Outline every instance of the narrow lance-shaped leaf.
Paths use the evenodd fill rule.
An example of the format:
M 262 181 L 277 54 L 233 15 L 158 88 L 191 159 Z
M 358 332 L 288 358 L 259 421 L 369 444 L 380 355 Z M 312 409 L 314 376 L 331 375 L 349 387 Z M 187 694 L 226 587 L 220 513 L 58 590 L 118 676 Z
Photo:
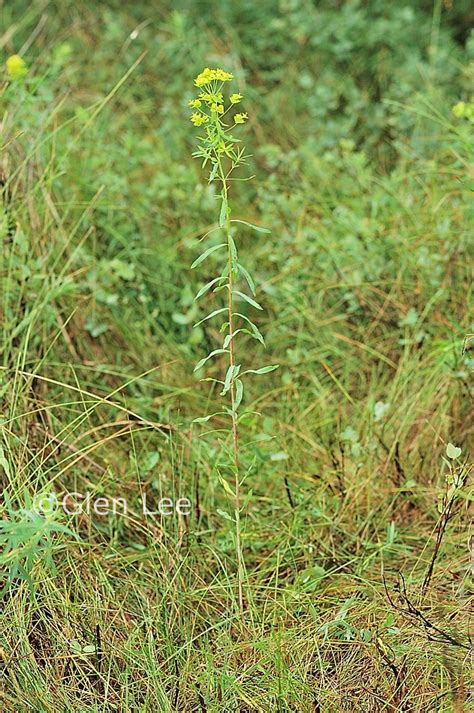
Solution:
M 197 300 L 201 297 L 208 292 L 209 289 L 221 279 L 220 277 L 216 278 L 215 278 L 202 287 L 198 292 L 193 300 Z
M 211 183 L 215 178 L 217 174 L 218 170 L 218 162 L 216 161 L 213 162 L 213 167 L 210 173 L 209 178 L 209 183 Z
M 200 417 L 193 419 L 193 423 L 205 423 L 209 421 L 212 418 L 218 415 L 223 415 L 227 412 L 222 411 L 218 411 L 206 416 Z
M 240 379 L 236 379 L 235 384 L 235 393 L 234 410 L 236 411 L 240 405 L 242 401 L 244 389 L 243 383 Z
M 214 356 L 220 354 L 224 353 L 228 353 L 228 349 L 221 348 L 219 349 L 214 350 L 205 357 L 198 362 L 194 368 L 194 372 L 198 371 L 206 362 Z
M 224 489 L 231 497 L 235 499 L 235 493 L 232 489 L 227 480 L 220 475 L 219 476 L 219 480 L 222 485 Z
M 216 310 L 211 313 L 198 322 L 194 325 L 192 326 L 196 327 L 203 323 L 204 322 L 224 312 L 227 312 L 227 308 L 224 307 Z
M 237 267 L 238 267 L 238 269 L 244 277 L 251 291 L 254 296 L 256 295 L 256 291 L 254 282 L 251 276 L 247 270 L 239 263 Z
M 235 243 L 232 237 L 229 235 L 228 237 L 231 255 L 232 263 L 235 265 L 237 262 L 238 257 L 237 250 Z
M 238 219 L 234 219 L 229 222 L 243 224 L 260 233 L 270 233 L 272 232 L 268 229 L 261 226 L 258 226 L 248 222 L 248 221 Z
M 258 303 L 247 295 L 235 289 L 234 293 L 240 297 L 245 301 L 257 309 L 262 310 L 263 310 L 262 306 L 258 304 Z
M 219 225 L 221 228 L 225 227 L 226 223 L 228 207 L 227 200 L 225 196 L 226 195 L 222 195 L 222 201 L 220 214 L 219 219 Z
M 230 341 L 234 338 L 240 333 L 247 334 L 252 338 L 257 340 L 261 342 L 261 335 L 259 336 L 253 332 L 248 329 L 244 328 L 240 328 L 235 330 L 232 335 L 228 334 L 225 338 L 223 345 L 223 348 L 226 349 L 229 347 Z
M 239 317 L 245 321 L 249 324 L 256 339 L 262 343 L 265 347 L 265 345 L 264 339 L 260 332 L 256 326 L 247 316 L 237 312 L 233 315 Z
M 263 374 L 268 373 L 275 370 L 280 367 L 278 366 L 280 365 L 270 365 L 257 369 L 248 369 L 244 371 L 242 375 L 249 373 L 258 374 Z
M 233 380 L 238 374 L 240 370 L 240 365 L 232 365 L 228 367 L 224 381 L 224 386 L 221 395 L 225 395 L 229 390 L 231 386 Z
M 209 256 L 219 249 L 227 247 L 226 243 L 223 243 L 216 245 L 209 248 L 196 259 L 191 265 L 191 269 L 193 269 L 199 265 Z
M 216 509 L 216 513 L 218 514 L 227 520 L 228 520 L 234 523 L 235 525 L 235 521 L 229 514 L 224 511 L 220 509 Z

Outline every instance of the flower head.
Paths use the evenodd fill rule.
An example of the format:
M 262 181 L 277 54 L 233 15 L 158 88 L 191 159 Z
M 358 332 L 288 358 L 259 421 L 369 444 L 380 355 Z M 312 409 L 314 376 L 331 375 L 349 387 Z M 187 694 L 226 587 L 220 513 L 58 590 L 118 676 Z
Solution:
M 459 118 L 463 117 L 465 113 L 466 105 L 464 101 L 459 101 L 459 102 L 455 104 L 452 108 L 452 113 L 458 118 Z
M 207 67 L 197 76 L 194 83 L 196 87 L 203 87 L 209 84 L 214 81 L 229 81 L 233 79 L 233 75 L 221 69 L 211 69 Z
M 27 66 L 24 60 L 18 55 L 14 54 L 7 59 L 6 63 L 6 67 L 7 75 L 12 79 L 18 79 L 22 78 L 27 74 L 28 70 Z
M 198 113 L 193 113 L 190 120 L 194 125 L 195 126 L 200 126 L 208 121 L 208 116 Z
M 463 118 L 467 119 L 472 122 L 474 121 L 474 101 L 472 98 L 470 102 L 459 101 L 452 108 L 452 112 L 456 118 Z
M 234 75 L 221 69 L 216 69 L 215 71 L 214 69 L 215 75 L 215 77 L 217 81 L 230 81 L 233 79 Z
M 191 115 L 191 121 L 197 128 L 207 122 L 216 129 L 219 136 L 227 131 L 227 124 L 223 123 L 223 118 L 231 107 L 239 103 L 244 97 L 239 93 L 233 93 L 225 97 L 222 88 L 222 83 L 233 79 L 233 75 L 221 69 L 214 69 L 207 67 L 194 79 L 194 84 L 201 89 L 196 98 L 189 101 L 190 108 L 199 110 Z M 237 113 L 234 117 L 234 124 L 244 124 L 249 116 L 245 113 Z M 222 140 L 216 144 L 219 153 L 225 152 L 227 146 L 226 142 Z

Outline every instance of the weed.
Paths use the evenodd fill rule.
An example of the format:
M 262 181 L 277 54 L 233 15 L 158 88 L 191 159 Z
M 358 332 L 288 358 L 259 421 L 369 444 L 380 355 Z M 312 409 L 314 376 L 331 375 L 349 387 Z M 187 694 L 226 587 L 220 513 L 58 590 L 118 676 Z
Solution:
M 207 68 L 195 79 L 195 85 L 202 90 L 197 98 L 190 101 L 190 106 L 197 110 L 191 117 L 192 124 L 199 127 L 204 125 L 205 135 L 199 139 L 198 149 L 193 155 L 202 160 L 202 166 L 210 165 L 209 185 L 216 181 L 220 186 L 220 207 L 218 229 L 225 234 L 226 242 L 213 245 L 205 250 L 193 263 L 193 269 L 219 250 L 226 249 L 227 261 L 220 273 L 198 291 L 196 300 L 210 292 L 217 293 L 225 289 L 227 300 L 227 307 L 215 309 L 198 322 L 195 326 L 225 313 L 227 318 L 218 331 L 225 336 L 222 344 L 198 362 L 194 371 L 199 371 L 210 359 L 225 353 L 228 358 L 228 366 L 223 379 L 205 379 L 221 386 L 221 396 L 229 395 L 230 404 L 224 412 L 231 420 L 231 452 L 225 449 L 228 462 L 220 462 L 220 468 L 234 473 L 234 491 L 225 479 L 225 475 L 221 479 L 226 492 L 234 502 L 234 519 L 236 530 L 236 547 L 238 566 L 238 598 L 240 613 L 244 613 L 243 585 L 245 573 L 241 539 L 241 517 L 243 508 L 241 498 L 242 475 L 239 460 L 239 411 L 244 395 L 244 377 L 249 374 L 264 374 L 277 369 L 276 365 L 244 369 L 236 355 L 236 339 L 239 334 L 245 334 L 264 344 L 263 337 L 255 324 L 236 303 L 246 304 L 255 309 L 262 310 L 261 305 L 255 301 L 256 293 L 255 283 L 250 274 L 240 261 L 233 228 L 235 224 L 243 224 L 260 233 L 269 233 L 267 229 L 231 217 L 229 189 L 232 181 L 238 180 L 232 174 L 247 162 L 245 150 L 231 132 L 239 124 L 244 124 L 248 114 L 233 111 L 243 98 L 240 93 L 231 93 L 228 105 L 222 91 L 224 83 L 233 79 L 233 75 L 220 69 L 211 70 Z M 242 279 L 251 296 L 239 289 L 238 279 Z M 207 422 L 212 416 L 197 417 L 197 422 Z M 211 229 L 205 237 L 215 231 Z

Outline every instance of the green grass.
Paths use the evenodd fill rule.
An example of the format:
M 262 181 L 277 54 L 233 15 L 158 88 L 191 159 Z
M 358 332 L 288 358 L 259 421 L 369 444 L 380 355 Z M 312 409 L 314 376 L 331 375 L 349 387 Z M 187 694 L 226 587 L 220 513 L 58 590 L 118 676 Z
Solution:
M 469 5 L 420 2 L 409 8 L 383 2 L 286 2 L 159 3 L 19 2 L 1 6 L 3 56 L 20 52 L 30 68 L 25 82 L 1 82 L 1 165 L 3 176 L 0 275 L 0 482 L 2 487 L 0 545 L 17 534 L 13 549 L 0 554 L 0 710 L 17 711 L 458 711 L 469 710 L 469 535 L 472 489 L 468 480 L 472 436 L 472 302 L 472 123 L 451 113 L 455 102 L 470 100 L 473 44 L 468 37 Z M 218 204 L 191 155 L 194 142 L 187 102 L 193 95 L 193 77 L 207 65 L 233 71 L 250 119 L 243 133 L 255 179 L 233 190 L 233 216 L 270 228 L 269 236 L 239 226 L 239 252 L 259 287 L 259 324 L 267 349 L 249 339 L 241 344 L 248 362 L 281 366 L 248 384 L 242 435 L 243 496 L 252 491 L 243 521 L 245 617 L 239 616 L 232 502 L 217 476 L 222 447 L 216 434 L 192 419 L 219 410 L 219 397 L 192 370 L 220 337 L 212 323 L 191 329 L 213 306 L 192 301 L 196 291 L 216 274 L 212 257 L 193 272 L 189 267 L 203 249 L 198 239 L 215 225 Z M 128 499 L 128 516 L 56 515 L 51 522 L 64 528 L 40 540 L 43 519 L 27 529 L 34 496 L 69 491 Z M 447 488 L 448 461 L 461 480 L 429 582 L 425 582 L 443 520 L 437 505 Z M 191 517 L 143 517 L 141 494 L 154 504 L 162 496 L 191 499 Z M 445 456 L 449 441 L 462 449 L 457 461 Z

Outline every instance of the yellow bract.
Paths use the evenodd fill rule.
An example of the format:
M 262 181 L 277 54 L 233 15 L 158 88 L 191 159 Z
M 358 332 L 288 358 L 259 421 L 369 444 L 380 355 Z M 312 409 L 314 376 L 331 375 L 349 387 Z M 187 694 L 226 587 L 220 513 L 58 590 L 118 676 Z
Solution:
M 230 100 L 232 104 L 234 104 L 238 103 L 242 100 L 243 96 L 239 93 L 235 93 L 230 96 Z
M 198 87 L 202 87 L 207 85 L 214 81 L 229 81 L 233 79 L 233 75 L 221 69 L 215 69 L 205 68 L 196 78 L 194 84 Z
M 200 107 L 202 102 L 201 103 L 200 99 L 195 99 L 190 101 L 189 101 L 188 105 L 192 108 L 198 108 Z
M 219 102 L 223 102 L 223 96 L 222 92 L 213 93 L 207 92 L 208 93 L 202 92 L 199 95 L 199 99 L 206 102 L 207 103 Z
M 235 115 L 234 120 L 235 124 L 244 124 L 248 117 L 248 114 L 246 113 L 239 113 Z
M 16 54 L 9 57 L 6 62 L 6 68 L 7 74 L 10 78 L 15 79 L 23 78 L 27 74 L 28 70 L 27 66 L 25 62 L 19 55 Z
M 191 122 L 196 126 L 200 126 L 206 122 L 208 121 L 208 117 L 206 115 L 197 113 L 193 113 L 191 117 Z

